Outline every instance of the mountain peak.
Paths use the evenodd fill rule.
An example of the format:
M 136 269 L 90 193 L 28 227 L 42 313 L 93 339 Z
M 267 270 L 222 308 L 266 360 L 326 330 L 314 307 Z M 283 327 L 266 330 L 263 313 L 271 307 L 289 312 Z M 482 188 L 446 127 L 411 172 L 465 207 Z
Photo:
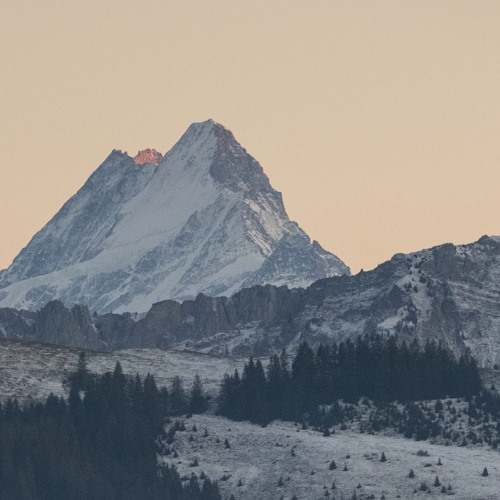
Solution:
M 67 305 L 82 303 L 99 312 L 123 310 L 144 311 L 159 300 L 193 298 L 201 292 L 207 295 L 230 295 L 247 284 L 270 283 L 305 286 L 319 278 L 349 272 L 348 268 L 336 257 L 311 244 L 308 236 L 287 216 L 280 193 L 273 189 L 261 166 L 237 141 L 228 129 L 210 119 L 191 124 L 181 138 L 164 157 L 152 149 L 145 149 L 132 158 L 125 153 L 114 151 L 79 190 L 16 258 L 11 266 L 0 274 L 0 304 L 35 309 L 41 307 L 49 300 L 58 299 Z
M 134 162 L 138 165 L 149 164 L 158 165 L 162 159 L 163 155 L 154 149 L 147 148 L 138 152 L 136 156 L 133 158 Z
M 194 131 L 198 131 L 198 132 L 203 130 L 207 131 L 213 129 L 220 129 L 227 130 L 223 125 L 217 122 L 210 118 L 206 120 L 201 122 L 193 122 L 188 128 L 188 132 L 191 128 Z
M 180 139 L 177 144 L 184 146 L 196 144 L 203 144 L 214 139 L 222 137 L 220 135 L 229 134 L 235 140 L 231 132 L 222 125 L 209 118 L 208 120 L 201 122 L 195 122 L 190 125 Z

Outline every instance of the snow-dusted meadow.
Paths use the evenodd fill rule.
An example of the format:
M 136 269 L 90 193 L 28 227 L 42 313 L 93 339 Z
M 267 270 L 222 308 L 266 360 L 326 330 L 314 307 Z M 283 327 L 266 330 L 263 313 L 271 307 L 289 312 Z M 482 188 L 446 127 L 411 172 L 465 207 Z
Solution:
M 359 500 L 373 494 L 377 500 L 384 495 L 386 499 L 400 498 L 405 499 L 453 496 L 457 500 L 491 500 L 500 498 L 500 453 L 486 448 L 465 448 L 433 445 L 426 442 L 417 442 L 398 437 L 362 434 L 340 430 L 328 437 L 312 430 L 303 430 L 291 423 L 275 422 L 264 428 L 244 422 L 235 422 L 211 415 L 197 415 L 185 420 L 186 431 L 176 433 L 171 448 L 177 452 L 177 459 L 171 454 L 164 459 L 177 467 L 182 477 L 203 471 L 211 478 L 218 480 L 221 490 L 242 500 L 291 499 L 295 494 L 299 500 L 308 500 L 324 498 L 351 499 L 354 492 Z M 423 482 L 428 486 L 430 493 L 419 490 Z M 337 470 L 328 469 L 332 460 L 336 462 Z M 382 451 L 386 455 L 387 462 L 380 462 Z M 490 475 L 481 477 L 485 466 Z M 410 468 L 414 470 L 415 478 L 409 478 Z M 433 486 L 437 475 L 441 486 Z M 196 458 L 199 466 L 191 467 Z M 443 484 L 447 493 L 440 493 Z M 278 486 L 281 476 L 284 486 Z M 230 448 L 224 446 L 227 438 Z M 437 465 L 440 458 L 442 465 Z
M 42 344 L 0 340 L 0 400 L 4 401 L 10 397 L 14 397 L 23 402 L 44 399 L 52 393 L 58 396 L 67 395 L 67 388 L 63 383 L 71 372 L 75 371 L 80 351 L 64 347 Z M 113 352 L 115 353 L 86 352 L 88 369 L 92 372 L 101 374 L 113 370 L 117 361 L 119 361 L 125 374 L 133 376 L 137 373 L 143 378 L 149 373 L 153 374 L 159 386 L 168 386 L 176 375 L 183 379 L 187 391 L 197 372 L 207 392 L 212 395 L 216 395 L 224 373 L 243 368 L 244 360 L 233 358 L 211 356 L 195 352 L 175 351 L 165 351 L 157 349 L 135 349 Z

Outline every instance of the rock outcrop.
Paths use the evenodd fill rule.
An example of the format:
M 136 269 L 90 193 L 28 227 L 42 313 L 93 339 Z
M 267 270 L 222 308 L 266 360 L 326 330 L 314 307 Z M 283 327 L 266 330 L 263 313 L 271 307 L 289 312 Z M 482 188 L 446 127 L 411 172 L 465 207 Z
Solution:
M 150 164 L 154 165 L 158 165 L 163 158 L 163 155 L 154 149 L 147 149 L 139 151 L 135 157 L 133 158 L 134 162 L 138 165 Z
M 176 348 L 237 355 L 268 355 L 286 348 L 292 353 L 303 339 L 313 345 L 355 338 L 364 334 L 397 335 L 403 340 L 417 339 L 422 345 L 428 340 L 438 341 L 457 354 L 470 352 L 482 367 L 491 367 L 500 362 L 500 238 L 485 236 L 473 244 L 456 246 L 448 244 L 406 255 L 398 254 L 372 271 L 360 273 L 354 276 L 340 276 L 319 280 L 306 289 L 292 289 L 269 285 L 246 288 L 229 297 L 210 297 L 200 294 L 193 300 L 178 302 L 170 300 L 158 302 L 145 314 L 91 314 L 86 307 L 77 306 L 69 311 L 58 302 L 49 304 L 38 312 L 0 309 L 0 329 L 6 337 L 57 343 L 94 349 L 111 350 L 135 347 Z

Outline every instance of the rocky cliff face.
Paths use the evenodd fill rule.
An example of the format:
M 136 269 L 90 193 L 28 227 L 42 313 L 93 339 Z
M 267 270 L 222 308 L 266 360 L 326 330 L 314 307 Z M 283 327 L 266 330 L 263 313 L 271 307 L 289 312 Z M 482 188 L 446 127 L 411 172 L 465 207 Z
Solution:
M 335 256 L 327 252 L 314 242 L 287 216 L 280 193 L 273 189 L 261 166 L 235 139 L 231 132 L 214 121 L 193 124 L 165 157 L 153 150 L 142 150 L 134 159 L 119 151 L 113 151 L 82 187 L 20 253 L 8 269 L 0 273 L 0 305 L 34 310 L 57 298 L 68 307 L 80 302 L 96 312 L 146 311 L 159 300 L 194 298 L 201 292 L 207 295 L 229 295 L 246 286 L 269 283 L 292 286 L 306 286 L 319 278 L 348 273 L 349 269 Z
M 59 303 L 51 303 L 37 313 L 0 308 L 0 329 L 6 337 L 52 342 L 96 349 L 110 350 L 134 347 L 184 348 L 208 352 L 230 353 L 234 355 L 265 355 L 286 348 L 292 353 L 302 339 L 316 345 L 322 342 L 339 341 L 365 334 L 397 335 L 406 340 L 417 339 L 422 343 L 429 339 L 439 340 L 457 354 L 470 351 L 481 366 L 490 367 L 500 362 L 500 238 L 484 237 L 474 244 L 457 246 L 447 244 L 407 255 L 399 254 L 370 272 L 362 272 L 355 276 L 342 276 L 319 280 L 306 289 L 271 286 L 254 286 L 241 290 L 229 298 L 200 295 L 194 300 L 179 302 L 168 300 L 157 303 L 145 314 L 91 314 L 86 307 L 76 306 L 69 311 Z

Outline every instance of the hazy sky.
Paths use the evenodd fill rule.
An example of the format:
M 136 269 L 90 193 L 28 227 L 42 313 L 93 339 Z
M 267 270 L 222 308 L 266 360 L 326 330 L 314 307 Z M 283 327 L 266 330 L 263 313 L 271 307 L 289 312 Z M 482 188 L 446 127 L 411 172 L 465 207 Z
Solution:
M 198 0 L 2 0 L 0 7 L 0 130 L 1 172 L 0 269 L 4 267 L 116 147 L 132 154 L 149 146 L 166 153 L 191 122 L 212 118 L 232 130 L 239 142 L 260 162 L 274 187 L 282 192 L 289 215 L 323 246 L 343 259 L 355 271 L 372 268 L 395 253 L 412 251 L 450 241 L 456 243 L 472 242 L 484 234 L 500 234 L 500 1 L 352 0 Z

